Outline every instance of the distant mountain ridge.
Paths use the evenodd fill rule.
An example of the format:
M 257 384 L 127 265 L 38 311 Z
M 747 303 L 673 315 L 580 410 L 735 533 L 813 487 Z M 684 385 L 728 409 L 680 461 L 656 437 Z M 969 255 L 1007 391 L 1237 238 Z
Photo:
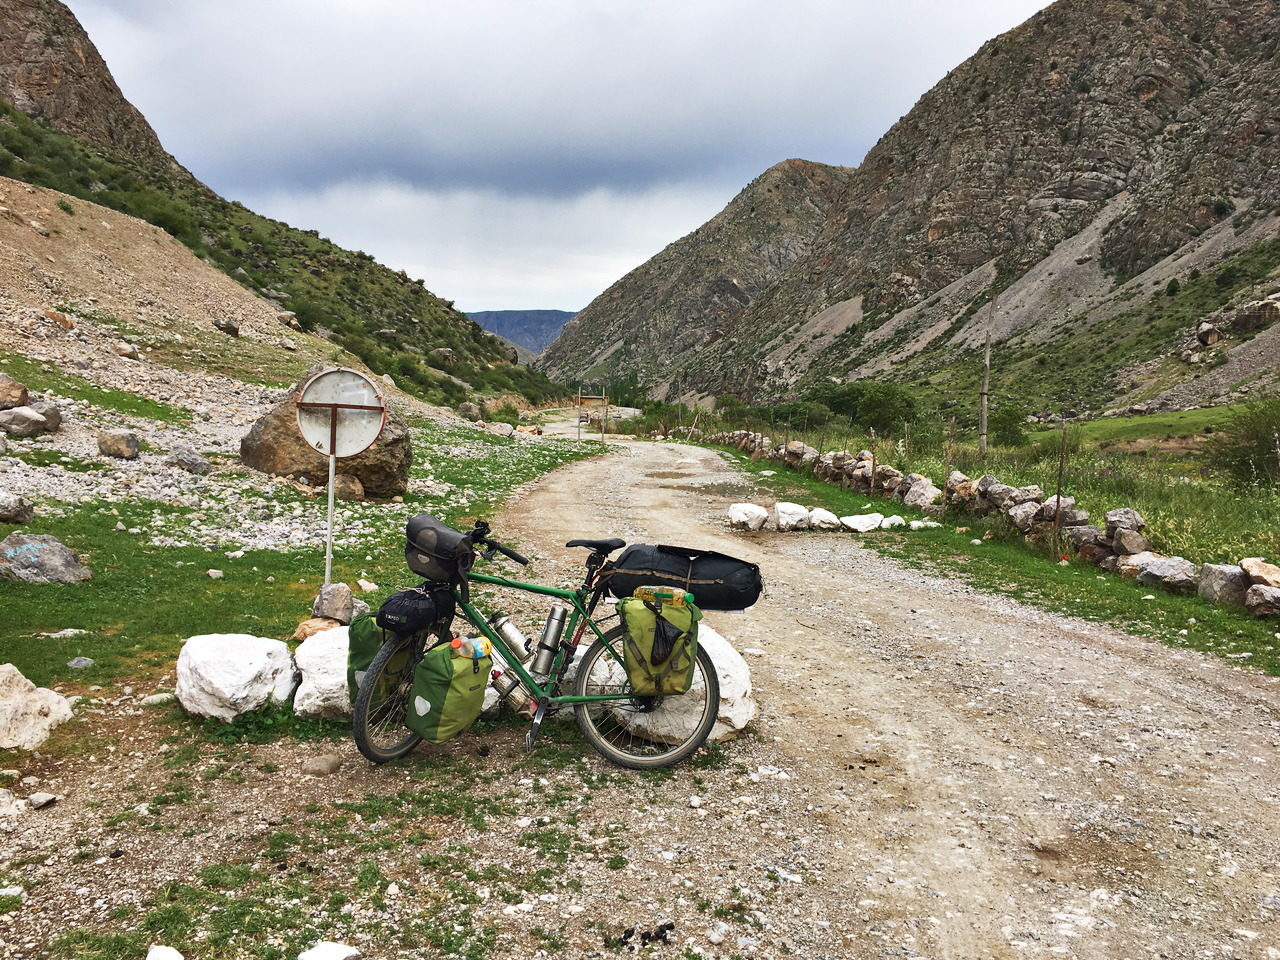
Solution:
M 575 312 L 559 310 L 496 310 L 468 312 L 467 316 L 486 330 L 499 335 L 535 355 L 539 353 L 559 336 L 564 326 L 575 316 Z
M 828 380 L 887 376 L 937 398 L 969 393 L 975 359 L 989 322 L 997 349 L 997 385 L 1025 402 L 1089 406 L 1160 397 L 1181 383 L 1203 380 L 1213 400 L 1275 385 L 1280 339 L 1272 328 L 1231 331 L 1232 312 L 1279 289 L 1280 250 L 1270 243 L 1280 232 L 1280 11 L 1275 0 L 1059 0 L 952 70 L 885 134 L 856 169 L 788 161 L 762 174 L 712 220 L 615 283 L 578 314 L 538 363 L 561 379 L 636 375 L 655 398 L 694 399 L 729 391 L 762 400 L 801 394 Z M 1202 318 L 1221 322 L 1228 339 L 1208 353 L 1184 349 Z M 1274 363 L 1236 364 L 1236 355 L 1253 336 L 1275 340 Z M 1201 377 L 1208 363 L 1227 366 L 1230 374 Z

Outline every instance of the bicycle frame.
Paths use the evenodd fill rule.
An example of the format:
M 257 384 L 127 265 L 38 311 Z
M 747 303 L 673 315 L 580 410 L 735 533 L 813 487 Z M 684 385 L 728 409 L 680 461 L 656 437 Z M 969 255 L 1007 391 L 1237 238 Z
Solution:
M 482 612 L 455 591 L 455 597 L 466 618 L 486 637 L 506 662 L 507 668 L 515 673 L 536 703 L 557 704 L 572 704 L 631 699 L 631 694 L 577 696 L 573 695 L 550 695 L 556 686 L 565 657 L 576 653 L 587 627 L 606 646 L 619 664 L 624 663 L 621 654 L 610 645 L 588 611 L 587 602 L 593 591 L 587 584 L 575 591 L 516 581 L 505 577 L 470 572 L 467 579 L 471 582 L 512 589 L 555 598 L 570 605 L 571 613 L 545 684 L 539 684 L 528 671 L 518 655 L 490 625 Z M 572 639 L 565 644 L 564 635 Z

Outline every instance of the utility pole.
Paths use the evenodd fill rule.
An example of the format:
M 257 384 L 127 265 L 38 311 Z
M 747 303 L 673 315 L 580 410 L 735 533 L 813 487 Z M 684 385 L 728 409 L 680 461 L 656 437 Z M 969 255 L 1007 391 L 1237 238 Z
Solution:
M 979 420 L 979 453 L 980 463 L 985 467 L 988 447 L 988 421 L 989 399 L 991 343 L 993 321 L 997 298 L 994 295 L 988 313 L 985 336 L 983 371 L 980 395 Z

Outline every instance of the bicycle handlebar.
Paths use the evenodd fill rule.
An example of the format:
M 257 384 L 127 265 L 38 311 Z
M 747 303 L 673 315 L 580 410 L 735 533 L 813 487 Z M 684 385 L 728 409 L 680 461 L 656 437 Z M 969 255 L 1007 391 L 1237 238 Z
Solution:
M 529 560 L 517 552 L 491 539 L 488 535 L 490 531 L 489 525 L 485 521 L 477 520 L 471 535 L 473 541 L 489 548 L 486 552 L 486 559 L 491 559 L 494 551 L 498 552 L 521 565 L 528 565 Z

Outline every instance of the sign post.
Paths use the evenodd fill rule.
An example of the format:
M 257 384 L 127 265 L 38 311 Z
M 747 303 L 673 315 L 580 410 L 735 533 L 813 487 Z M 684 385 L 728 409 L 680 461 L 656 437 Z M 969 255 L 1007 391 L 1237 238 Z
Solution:
M 364 374 L 348 368 L 331 368 L 314 375 L 304 386 L 295 399 L 298 430 L 307 444 L 328 459 L 328 513 L 324 586 L 328 586 L 331 581 L 336 460 L 360 454 L 375 442 L 385 426 L 387 411 L 385 399 L 377 386 Z

